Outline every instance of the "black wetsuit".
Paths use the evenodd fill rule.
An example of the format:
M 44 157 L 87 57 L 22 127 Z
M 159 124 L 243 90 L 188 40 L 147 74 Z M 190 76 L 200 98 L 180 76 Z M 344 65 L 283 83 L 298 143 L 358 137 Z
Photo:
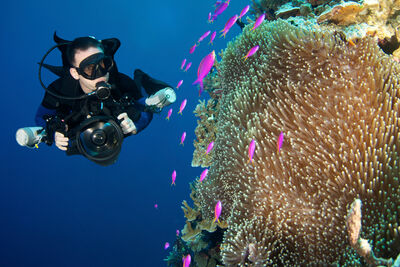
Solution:
M 106 115 L 115 117 L 125 111 L 135 124 L 138 133 L 150 123 L 153 113 L 144 111 L 144 98 L 166 87 L 172 87 L 161 81 L 152 78 L 141 70 L 136 69 L 134 73 L 134 80 L 126 75 L 121 73 L 115 69 L 110 72 L 109 83 L 114 86 L 111 92 L 111 97 L 104 101 L 100 101 L 96 96 L 92 96 L 78 100 L 67 100 L 55 97 L 47 92 L 36 114 L 35 120 L 38 126 L 46 127 L 46 123 L 42 116 L 47 115 L 56 115 L 64 119 L 69 129 L 73 128 L 86 119 L 89 114 L 92 116 L 99 115 Z M 54 93 L 69 97 L 74 97 L 81 96 L 83 93 L 78 81 L 74 80 L 70 75 L 65 75 L 67 76 L 57 79 L 47 88 Z M 131 105 L 125 110 L 121 110 L 121 106 L 115 104 L 128 100 L 134 102 L 136 105 Z

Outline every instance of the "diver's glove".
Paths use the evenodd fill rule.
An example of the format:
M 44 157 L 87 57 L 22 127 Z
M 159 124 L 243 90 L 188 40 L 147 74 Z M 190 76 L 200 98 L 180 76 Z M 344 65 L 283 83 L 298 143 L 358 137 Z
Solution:
M 129 117 L 126 112 L 119 114 L 117 118 L 120 122 L 121 129 L 122 129 L 124 134 L 136 134 L 137 132 L 136 126 L 135 125 L 131 119 Z
M 158 109 L 162 109 L 162 108 L 175 102 L 176 100 L 176 95 L 173 89 L 169 87 L 167 87 L 163 89 L 158 91 L 154 94 L 148 97 L 145 101 L 146 106 L 150 108 Z

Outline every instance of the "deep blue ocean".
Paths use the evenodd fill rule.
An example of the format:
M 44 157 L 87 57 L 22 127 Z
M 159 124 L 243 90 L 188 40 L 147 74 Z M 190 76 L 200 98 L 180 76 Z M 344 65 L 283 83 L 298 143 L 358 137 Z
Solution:
M 213 46 L 208 45 L 209 36 L 190 56 L 189 49 L 206 30 L 222 30 L 227 20 L 232 16 L 239 13 L 250 1 L 232 0 L 227 10 L 212 24 L 207 23 L 208 13 L 214 10 L 214 1 L 209 0 L 195 1 L 173 0 L 139 1 L 91 1 L 83 0 L 53 1 L 31 1 L 23 0 L 2 2 L 0 21 L 1 99 L 0 111 L 2 115 L 0 177 L 0 266 L 167 266 L 163 260 L 168 254 L 170 249 L 164 251 L 164 243 L 169 242 L 172 246 L 176 236 L 176 229 L 182 230 L 185 222 L 181 205 L 183 200 L 190 200 L 189 183 L 201 174 L 202 168 L 191 168 L 193 150 L 194 130 L 197 124 L 193 111 L 199 100 L 209 98 L 206 92 L 199 99 L 197 88 L 191 84 L 196 78 L 197 68 L 201 59 L 213 50 L 219 52 L 241 31 L 237 24 L 230 30 L 225 39 L 217 36 Z M 173 111 L 170 121 L 165 120 L 169 107 L 164 109 L 143 132 L 125 139 L 118 161 L 112 166 L 102 167 L 81 156 L 68 156 L 54 146 L 40 144 L 38 149 L 21 148 L 15 140 L 15 132 L 20 127 L 34 126 L 34 115 L 45 93 L 38 80 L 38 63 L 46 51 L 54 45 L 53 34 L 56 30 L 60 37 L 69 40 L 83 36 L 94 36 L 98 39 L 118 38 L 122 44 L 115 56 L 119 71 L 132 77 L 134 69 L 139 68 L 153 77 L 175 86 L 183 78 L 183 84 L 177 92 L 177 101 L 172 105 Z M 50 64 L 62 65 L 59 50 L 54 50 L 45 61 Z M 179 69 L 184 57 L 193 62 L 191 69 L 186 74 Z M 50 84 L 57 77 L 45 70 L 43 75 L 44 84 Z M 185 97 L 188 101 L 182 116 L 177 114 L 181 102 Z M 177 173 L 176 186 L 171 186 L 171 174 L 174 169 Z M 182 132 L 188 132 L 184 146 L 179 145 Z

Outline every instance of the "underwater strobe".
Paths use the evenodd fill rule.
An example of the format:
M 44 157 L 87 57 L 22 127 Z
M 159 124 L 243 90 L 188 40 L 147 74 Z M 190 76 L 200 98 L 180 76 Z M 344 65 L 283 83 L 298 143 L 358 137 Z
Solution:
M 21 146 L 25 146 L 31 148 L 33 148 L 38 145 L 46 134 L 43 127 L 24 127 L 26 128 L 21 128 L 17 130 L 16 135 L 16 139 L 17 143 Z

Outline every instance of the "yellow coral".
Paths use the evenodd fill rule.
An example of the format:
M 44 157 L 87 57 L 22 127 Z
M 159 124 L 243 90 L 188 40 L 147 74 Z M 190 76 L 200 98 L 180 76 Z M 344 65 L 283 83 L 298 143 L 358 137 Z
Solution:
M 357 3 L 353 2 L 348 2 L 340 4 L 339 4 L 333 7 L 322 14 L 317 19 L 318 23 L 321 23 L 327 21 L 331 21 L 336 24 L 341 25 L 346 25 L 357 22 L 356 21 L 356 16 L 362 11 L 364 7 L 361 5 Z
M 192 209 L 187 203 L 185 199 L 182 203 L 184 205 L 181 207 L 183 210 L 185 215 L 184 215 L 188 221 L 194 221 L 199 215 L 200 214 L 199 211 Z
M 213 232 L 216 231 L 217 227 L 217 223 L 216 223 L 212 220 L 208 220 L 206 219 L 199 222 L 199 228 L 203 230 L 205 230 L 209 232 Z
M 187 220 L 183 230 L 182 231 L 182 239 L 187 242 L 195 239 L 201 232 L 201 230 L 197 228 L 193 229 L 192 227 L 192 223 L 188 221 Z
M 206 167 L 210 166 L 214 154 L 213 149 L 210 153 L 206 154 L 207 147 L 210 142 L 214 141 L 217 133 L 217 128 L 215 127 L 218 109 L 218 101 L 214 99 L 209 99 L 205 105 L 205 100 L 201 101 L 201 99 L 194 112 L 195 116 L 199 118 L 198 122 L 198 126 L 196 127 L 195 132 L 197 138 L 194 142 L 195 150 L 193 154 L 192 166 L 195 167 L 199 166 Z

